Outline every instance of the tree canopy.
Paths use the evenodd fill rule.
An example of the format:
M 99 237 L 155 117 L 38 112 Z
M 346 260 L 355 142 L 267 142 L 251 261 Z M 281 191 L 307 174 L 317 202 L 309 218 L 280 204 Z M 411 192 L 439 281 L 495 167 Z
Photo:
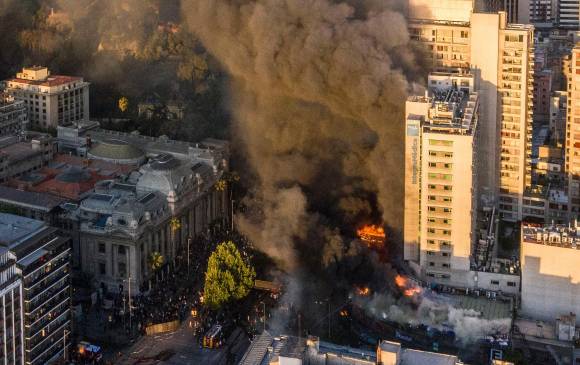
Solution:
M 204 297 L 204 301 L 210 308 L 216 309 L 227 303 L 244 298 L 247 295 L 254 284 L 255 274 L 254 268 L 249 264 L 245 262 L 235 244 L 231 241 L 219 243 L 216 249 L 211 255 L 208 262 L 208 267 L 205 276 Z
M 162 267 L 164 263 L 164 257 L 158 252 L 152 252 L 149 257 L 149 263 L 151 267 L 151 269 L 155 271 Z

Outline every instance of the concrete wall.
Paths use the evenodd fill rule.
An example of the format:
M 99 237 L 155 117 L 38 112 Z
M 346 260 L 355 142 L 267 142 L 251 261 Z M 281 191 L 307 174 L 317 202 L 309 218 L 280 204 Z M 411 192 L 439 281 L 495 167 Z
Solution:
M 420 170 L 420 120 L 416 119 L 408 119 L 406 124 L 405 161 L 405 185 L 404 220 L 404 260 L 419 261 L 419 218 L 420 208 L 419 204 Z M 406 107 L 409 109 L 409 102 Z
M 580 250 L 569 248 L 525 242 L 522 240 L 521 254 L 522 274 L 522 288 L 521 292 L 522 314 L 535 318 L 548 321 L 552 321 L 564 314 L 575 313 L 580 313 Z
M 459 21 L 468 22 L 473 8 L 473 0 L 408 0 L 408 16 L 412 19 L 429 19 L 440 20 Z

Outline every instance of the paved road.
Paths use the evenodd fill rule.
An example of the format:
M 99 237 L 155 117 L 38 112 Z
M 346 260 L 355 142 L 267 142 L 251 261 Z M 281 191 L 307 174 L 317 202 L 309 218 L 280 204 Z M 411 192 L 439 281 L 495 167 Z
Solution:
M 205 364 L 226 365 L 226 354 L 229 349 L 237 355 L 239 359 L 249 345 L 249 341 L 240 329 L 236 329 L 225 345 L 220 349 L 210 349 L 200 348 L 197 341 L 188 325 L 188 321 L 184 321 L 181 327 L 175 332 L 150 336 L 144 336 L 128 349 L 122 352 L 121 358 L 113 359 L 113 363 L 123 365 L 192 365 Z M 169 351 L 175 354 L 168 359 L 164 360 L 158 360 L 154 358 L 164 351 Z

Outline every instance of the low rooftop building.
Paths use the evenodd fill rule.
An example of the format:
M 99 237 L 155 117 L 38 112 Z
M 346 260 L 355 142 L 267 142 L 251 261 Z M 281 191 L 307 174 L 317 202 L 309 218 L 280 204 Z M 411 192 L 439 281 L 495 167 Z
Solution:
M 13 97 L 0 91 L 0 136 L 15 135 L 20 133 L 27 128 L 28 120 L 27 110 L 24 101 L 14 99 Z
M 52 139 L 49 135 L 36 133 L 32 133 L 22 136 L 10 136 L 0 137 L 0 183 L 9 179 L 38 169 L 44 166 L 52 160 L 56 151 L 56 147 Z
M 301 338 L 283 335 L 276 337 L 265 331 L 253 341 L 238 365 L 270 365 L 279 364 L 306 365 L 310 364 L 325 365 L 452 365 L 463 364 L 456 356 L 402 348 L 400 343 L 388 341 L 381 341 L 378 346 L 376 352 L 348 347 L 320 341 L 318 337 L 312 336 Z
M 111 150 L 118 150 L 125 161 L 133 159 L 140 159 L 141 150 L 147 159 L 163 154 L 169 154 L 179 159 L 197 160 L 216 167 L 224 163 L 229 157 L 229 145 L 226 141 L 209 138 L 198 143 L 193 143 L 182 141 L 171 140 L 167 136 L 155 137 L 144 136 L 137 133 L 126 133 L 101 129 L 97 122 L 88 122 L 69 127 L 59 126 L 57 139 L 60 151 L 68 151 L 79 156 L 87 156 L 92 159 L 115 160 Z M 99 144 L 106 144 L 99 149 Z
M 580 269 L 578 265 L 580 261 L 580 227 L 576 225 L 541 225 L 523 224 L 521 230 L 521 295 L 522 315 L 536 319 L 552 321 L 563 314 L 572 313 L 580 313 Z

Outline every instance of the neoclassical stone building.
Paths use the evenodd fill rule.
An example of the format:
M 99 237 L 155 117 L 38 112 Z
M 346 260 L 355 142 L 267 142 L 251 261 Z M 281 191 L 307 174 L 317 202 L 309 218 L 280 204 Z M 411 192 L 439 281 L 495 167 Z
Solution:
M 170 155 L 162 155 L 152 159 L 126 181 L 107 180 L 99 182 L 95 187 L 95 192 L 81 202 L 75 214 L 80 224 L 81 267 L 83 271 L 91 275 L 98 285 L 105 286 L 110 290 L 118 291 L 121 284 L 127 292 L 129 277 L 131 282 L 131 292 L 136 294 L 153 273 L 148 261 L 153 253 L 161 254 L 166 264 L 174 261 L 181 246 L 187 243 L 188 237 L 194 237 L 207 227 L 208 223 L 220 218 L 227 217 L 227 194 L 214 188 L 223 171 L 219 167 L 193 161 L 180 160 Z

